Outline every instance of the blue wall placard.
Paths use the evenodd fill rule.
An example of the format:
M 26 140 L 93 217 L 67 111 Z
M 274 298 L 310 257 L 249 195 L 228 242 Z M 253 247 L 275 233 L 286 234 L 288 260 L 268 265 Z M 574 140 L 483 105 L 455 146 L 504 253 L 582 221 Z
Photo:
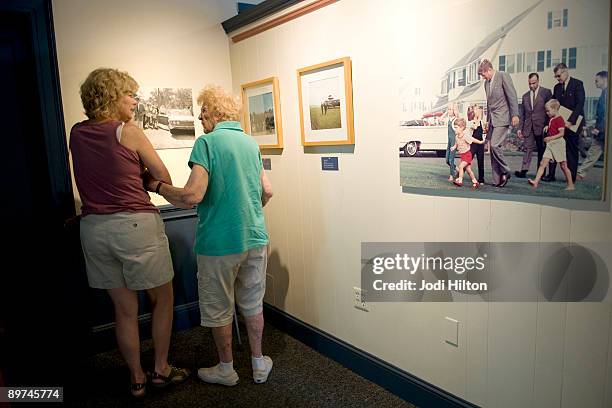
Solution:
M 321 158 L 322 166 L 322 170 L 327 171 L 337 171 L 339 170 L 338 157 L 323 157 Z
M 271 170 L 271 159 L 269 158 L 262 158 L 262 161 L 264 170 Z

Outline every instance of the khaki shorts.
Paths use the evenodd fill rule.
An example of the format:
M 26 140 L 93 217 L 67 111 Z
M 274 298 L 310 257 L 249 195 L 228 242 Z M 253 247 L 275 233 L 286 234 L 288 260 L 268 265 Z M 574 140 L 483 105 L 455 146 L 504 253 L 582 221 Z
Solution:
M 132 290 L 139 290 L 148 289 L 160 286 L 172 280 L 174 273 L 167 238 L 165 233 L 163 221 L 158 213 L 148 212 L 133 213 L 123 212 L 103 215 L 91 214 L 83 217 L 80 223 L 80 233 L 82 247 L 85 259 L 89 284 L 92 288 L 107 289 L 126 287 Z
M 564 138 L 558 138 L 546 144 L 546 149 L 543 155 L 544 158 L 548 158 L 553 160 L 558 163 L 566 161 L 566 143 Z
M 263 300 L 266 286 L 267 246 L 261 246 L 242 253 L 222 256 L 197 256 L 199 301 L 202 326 L 211 327 L 219 327 L 231 324 L 234 312 L 234 303 L 236 303 L 242 315 L 248 317 L 263 312 Z

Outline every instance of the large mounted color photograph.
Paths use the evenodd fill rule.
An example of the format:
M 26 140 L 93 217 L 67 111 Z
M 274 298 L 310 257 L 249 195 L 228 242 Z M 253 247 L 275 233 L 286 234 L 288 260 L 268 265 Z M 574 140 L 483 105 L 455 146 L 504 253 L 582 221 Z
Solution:
M 544 202 L 564 200 L 603 201 L 606 193 L 606 163 L 608 147 L 607 122 L 610 20 L 610 2 L 603 0 L 569 0 L 561 3 L 553 0 L 520 0 L 513 2 L 495 0 L 471 9 L 462 3 L 432 2 L 419 5 L 419 12 L 437 16 L 437 26 L 414 18 L 414 24 L 406 24 L 398 38 L 400 76 L 399 80 L 400 100 L 398 135 L 400 163 L 400 183 L 404 191 L 454 196 L 481 197 Z M 422 38 L 436 38 L 441 26 L 447 31 L 446 40 L 429 47 L 403 44 L 400 38 L 417 34 Z M 416 54 L 428 64 L 419 64 L 406 56 Z M 549 108 L 555 99 L 560 105 L 553 113 Z M 404 5 L 406 14 L 414 11 L 414 5 Z M 492 68 L 483 70 L 483 61 L 490 61 Z M 555 115 L 564 119 L 558 127 L 559 119 L 549 126 Z M 465 121 L 465 130 L 459 129 Z

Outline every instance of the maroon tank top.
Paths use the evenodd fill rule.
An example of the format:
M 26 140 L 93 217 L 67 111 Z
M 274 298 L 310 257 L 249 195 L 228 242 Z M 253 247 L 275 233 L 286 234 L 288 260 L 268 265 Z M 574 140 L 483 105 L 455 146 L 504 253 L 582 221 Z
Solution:
M 110 214 L 120 212 L 158 212 L 157 208 L 152 204 L 148 193 L 144 190 L 142 175 L 144 167 L 137 153 L 120 144 L 117 138 L 117 128 L 121 125 L 120 121 L 112 121 L 93 123 L 86 121 L 77 124 L 71 129 L 70 148 L 72 155 L 75 180 L 82 202 L 82 215 L 95 214 Z

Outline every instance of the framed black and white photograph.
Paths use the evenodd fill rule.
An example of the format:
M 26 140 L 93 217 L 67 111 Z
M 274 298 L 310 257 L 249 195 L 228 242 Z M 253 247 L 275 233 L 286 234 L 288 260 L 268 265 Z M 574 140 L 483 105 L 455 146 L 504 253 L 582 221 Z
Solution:
M 156 150 L 193 147 L 195 139 L 195 118 L 193 107 L 193 99 L 192 88 L 169 88 L 141 87 L 138 93 L 139 102 L 134 119 L 144 132 Z

